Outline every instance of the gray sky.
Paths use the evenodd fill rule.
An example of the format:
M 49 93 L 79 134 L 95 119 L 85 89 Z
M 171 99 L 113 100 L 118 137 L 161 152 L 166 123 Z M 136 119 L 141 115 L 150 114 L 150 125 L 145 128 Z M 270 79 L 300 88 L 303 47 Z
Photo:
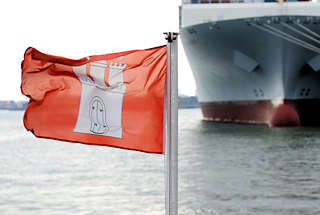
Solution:
M 21 71 L 20 67 L 24 52 L 30 46 L 49 54 L 78 59 L 89 55 L 110 53 L 134 49 L 143 49 L 166 44 L 162 33 L 168 31 L 178 31 L 180 0 L 103 0 L 57 0 L 53 1 L 43 0 L 12 0 L 0 2 L 0 51 L 1 65 L 0 92 L 0 100 L 12 99 L 17 100 L 26 99 L 20 92 Z M 184 54 L 182 44 L 179 42 L 179 91 L 184 94 L 191 95 L 195 94 L 195 87 L 193 77 L 189 66 Z

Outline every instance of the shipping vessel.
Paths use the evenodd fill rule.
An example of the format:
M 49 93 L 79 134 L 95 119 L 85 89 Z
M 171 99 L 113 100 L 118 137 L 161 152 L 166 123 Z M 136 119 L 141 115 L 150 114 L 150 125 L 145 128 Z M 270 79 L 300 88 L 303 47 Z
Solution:
M 271 126 L 315 126 L 320 125 L 320 3 L 312 2 L 283 2 L 239 1 L 229 2 L 229 0 L 184 0 L 180 8 L 180 33 L 184 49 L 195 78 L 199 103 L 205 120 L 224 122 L 267 124 Z

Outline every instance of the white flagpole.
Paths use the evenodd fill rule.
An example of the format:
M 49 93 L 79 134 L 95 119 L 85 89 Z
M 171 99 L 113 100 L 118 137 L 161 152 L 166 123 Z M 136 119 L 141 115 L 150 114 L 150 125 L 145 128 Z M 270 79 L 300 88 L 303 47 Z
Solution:
M 166 91 L 167 95 L 167 111 L 166 120 L 167 124 L 166 135 L 165 157 L 166 163 L 166 205 L 165 207 L 166 215 L 178 215 L 178 57 L 177 53 L 178 47 L 177 39 L 178 33 L 168 32 L 166 38 L 168 42 L 167 47 L 167 87 Z

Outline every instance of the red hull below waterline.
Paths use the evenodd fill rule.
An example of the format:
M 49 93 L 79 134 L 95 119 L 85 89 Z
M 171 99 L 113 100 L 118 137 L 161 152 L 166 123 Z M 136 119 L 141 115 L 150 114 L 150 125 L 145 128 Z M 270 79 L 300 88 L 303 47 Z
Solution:
M 320 126 L 320 99 L 306 99 L 302 100 L 284 100 L 280 103 L 269 100 L 233 102 L 215 102 L 199 103 L 205 120 L 211 121 L 222 122 L 247 123 L 254 124 L 267 124 L 270 126 Z

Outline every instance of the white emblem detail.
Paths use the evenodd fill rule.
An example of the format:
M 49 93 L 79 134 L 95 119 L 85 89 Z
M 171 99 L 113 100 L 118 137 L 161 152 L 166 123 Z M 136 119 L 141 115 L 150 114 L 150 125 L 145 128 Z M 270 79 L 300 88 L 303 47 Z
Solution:
M 126 85 L 124 84 L 123 75 L 123 71 L 126 67 L 128 65 L 124 64 L 124 65 L 111 62 L 110 61 L 108 80 L 108 82 L 110 86 L 110 88 L 115 89 L 113 90 L 117 89 L 117 92 L 122 93 L 124 93 L 126 90 Z
M 109 67 L 105 61 L 97 61 L 86 65 L 73 67 L 73 71 L 77 76 L 81 83 L 81 95 L 77 121 L 73 131 L 75 132 L 122 138 L 122 111 L 123 97 L 126 90 L 126 85 L 124 84 L 123 71 L 126 67 L 126 64 L 110 63 Z M 87 70 L 89 70 L 90 78 L 87 74 Z M 106 81 L 106 74 L 107 76 L 107 84 Z
M 90 131 L 93 133 L 97 134 L 101 134 L 105 133 L 109 129 L 106 122 L 106 109 L 105 105 L 103 101 L 100 97 L 96 96 L 91 99 L 91 100 L 89 108 L 90 113 L 89 114 L 91 123 L 90 126 Z

